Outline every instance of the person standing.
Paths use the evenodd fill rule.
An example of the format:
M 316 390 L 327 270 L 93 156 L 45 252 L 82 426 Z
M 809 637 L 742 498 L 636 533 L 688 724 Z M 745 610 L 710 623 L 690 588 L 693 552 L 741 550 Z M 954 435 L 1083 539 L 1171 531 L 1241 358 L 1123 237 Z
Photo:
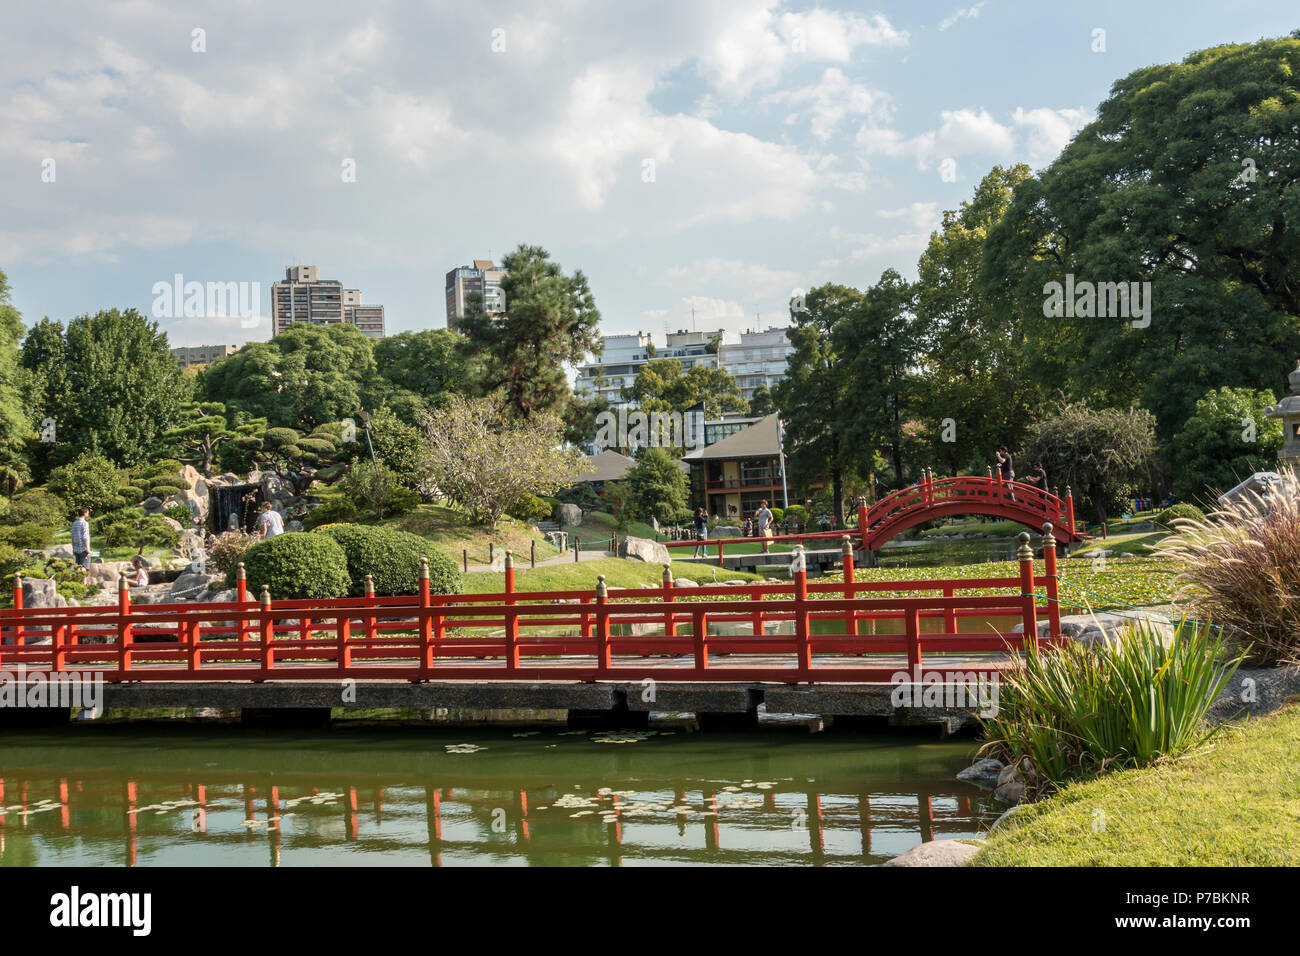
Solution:
M 1035 464 L 1034 469 L 1026 483 L 1036 486 L 1045 492 L 1049 489 L 1045 470 L 1041 462 Z
M 697 509 L 693 521 L 697 545 L 693 557 L 708 557 L 707 548 L 707 541 L 708 519 L 703 507 Z
M 89 571 L 90 544 L 88 519 L 90 513 L 88 508 L 83 507 L 77 510 L 77 516 L 71 527 L 71 544 L 75 563 L 84 569 Z
M 769 553 L 770 540 L 773 536 L 773 525 L 774 515 L 768 508 L 766 499 L 760 501 L 760 508 L 754 513 L 759 535 L 763 539 L 762 546 L 763 553 Z
M 261 512 L 257 522 L 257 526 L 260 537 L 266 539 L 284 533 L 284 526 L 282 518 L 272 507 L 268 500 L 261 505 Z

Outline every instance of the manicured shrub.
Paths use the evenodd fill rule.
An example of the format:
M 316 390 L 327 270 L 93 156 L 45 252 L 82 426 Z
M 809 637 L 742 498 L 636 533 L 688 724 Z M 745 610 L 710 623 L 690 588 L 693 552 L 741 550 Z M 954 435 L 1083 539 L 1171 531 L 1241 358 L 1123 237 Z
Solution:
M 326 534 L 285 533 L 259 542 L 248 549 L 243 556 L 250 596 L 258 599 L 265 584 L 274 600 L 341 598 L 348 593 L 349 581 L 346 558 L 343 549 Z M 237 567 L 233 566 L 226 571 L 226 587 L 235 587 Z
M 553 506 L 544 499 L 526 492 L 506 511 L 509 516 L 522 521 L 539 521 L 549 519 L 553 511 Z
M 168 483 L 159 483 L 151 486 L 149 490 L 150 495 L 163 500 L 173 495 L 179 495 L 184 493 L 185 489 L 177 485 Z
M 124 545 L 139 548 L 147 546 L 172 547 L 178 543 L 181 534 L 169 525 L 159 516 L 147 515 L 139 507 L 112 512 L 92 521 L 92 537 L 99 534 L 104 544 L 113 547 Z
M 129 498 L 132 505 L 137 504 L 147 497 L 144 491 L 141 487 L 134 485 L 124 485 L 117 488 L 118 495 L 123 498 Z
M 418 593 L 419 583 L 420 558 L 428 557 L 431 593 L 440 594 L 458 593 L 461 588 L 461 574 L 453 558 L 438 550 L 427 540 L 416 535 L 389 528 L 351 524 L 318 529 L 316 535 L 330 538 L 338 543 L 346 556 L 349 575 L 351 579 L 350 593 L 354 596 L 363 595 L 365 574 L 372 575 L 376 593 L 380 595 L 409 595 Z
M 163 512 L 165 516 L 177 521 L 181 524 L 184 529 L 193 526 L 194 517 L 189 507 L 185 505 L 177 504 L 166 508 Z
M 6 521 L 11 524 L 34 523 L 53 528 L 60 527 L 70 522 L 71 509 L 60 497 L 46 490 L 34 487 L 14 497 Z
M 1188 519 L 1194 521 L 1202 522 L 1206 520 L 1204 512 L 1196 506 L 1188 503 L 1177 503 L 1161 511 L 1156 515 L 1155 522 L 1167 528 L 1172 528 L 1174 519 Z
M 408 514 L 416 509 L 422 500 L 417 492 L 402 486 L 393 488 L 385 513 L 386 517 L 396 517 Z
M 53 532 L 49 527 L 34 523 L 29 522 L 21 524 L 0 526 L 0 542 L 18 549 L 39 549 L 49 547 L 53 541 Z
M 147 483 L 163 478 L 176 478 L 184 468 L 183 464 L 179 460 L 171 459 L 164 459 L 145 465 L 133 470 L 133 474 L 138 480 L 143 480 Z
M 239 531 L 230 531 L 217 536 L 207 550 L 209 564 L 215 573 L 225 573 L 236 567 L 244 554 L 261 538 Z
M 1028 644 L 1023 658 L 1002 673 L 997 714 L 984 725 L 988 741 L 980 752 L 1020 767 L 1030 793 L 1054 789 L 1069 781 L 1181 755 L 1205 742 L 1215 732 L 1201 721 L 1240 663 L 1240 658 L 1225 662 L 1226 643 L 1215 628 L 1183 621 L 1169 640 L 1146 621 L 1132 624 L 1111 644 L 1082 645 L 1074 642 L 1051 650 Z
M 325 524 L 344 523 L 355 521 L 358 516 L 358 508 L 350 499 L 340 497 L 328 501 L 311 509 L 302 520 L 304 530 L 311 530 Z

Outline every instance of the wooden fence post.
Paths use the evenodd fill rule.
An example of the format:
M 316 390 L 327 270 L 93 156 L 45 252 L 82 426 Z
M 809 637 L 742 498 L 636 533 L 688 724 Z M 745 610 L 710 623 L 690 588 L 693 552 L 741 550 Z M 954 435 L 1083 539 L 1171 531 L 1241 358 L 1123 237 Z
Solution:
M 23 591 L 21 574 L 14 574 L 13 608 L 17 611 L 23 610 Z M 24 642 L 23 636 L 24 630 L 20 615 L 16 615 L 14 627 L 14 642 L 16 646 L 21 646 Z
M 671 564 L 663 564 L 662 586 L 665 591 L 664 601 L 666 605 L 672 605 L 674 601 L 674 577 L 671 568 Z M 667 607 L 665 613 L 665 637 L 676 637 L 676 620 L 672 607 Z
M 377 635 L 377 617 L 375 611 L 375 589 L 372 575 L 367 573 L 364 580 L 364 594 L 367 610 L 365 621 L 365 634 L 368 641 L 374 639 Z
M 247 620 L 242 607 L 248 600 L 246 570 L 243 562 L 239 562 L 236 574 L 236 600 L 241 606 L 238 622 L 238 638 L 241 642 L 249 640 Z
M 419 652 L 419 674 L 422 679 L 428 677 L 433 665 L 431 602 L 430 575 L 427 556 L 420 559 L 419 598 L 420 610 L 418 614 Z
M 261 656 L 262 670 L 272 670 L 274 666 L 274 620 L 270 613 L 273 606 L 268 584 L 264 584 L 262 588 L 260 606 L 264 616 L 260 624 Z
M 131 653 L 130 648 L 133 638 L 133 630 L 129 620 L 131 608 L 128 579 L 125 571 L 120 571 L 118 583 L 118 605 L 119 671 L 126 672 L 131 669 Z
M 598 576 L 597 586 L 595 590 L 596 618 L 597 675 L 604 674 L 612 664 L 610 644 L 610 627 L 609 614 L 607 609 L 608 593 L 604 574 Z
M 844 594 L 845 600 L 853 600 L 856 593 L 854 586 L 855 574 L 853 549 L 851 538 L 845 534 L 842 539 L 842 562 L 843 570 Z M 850 609 L 845 615 L 846 635 L 856 636 L 857 632 L 856 610 Z
M 1022 532 L 1018 537 L 1020 544 L 1017 554 L 1019 565 L 1022 592 L 1021 596 L 1024 626 L 1024 639 L 1026 643 L 1032 642 L 1036 644 L 1037 638 L 1036 599 L 1034 592 L 1033 550 L 1029 543 L 1030 537 L 1029 532 Z
M 1074 506 L 1071 487 L 1067 484 L 1065 501 L 1066 507 L 1066 519 L 1067 529 L 1072 535 L 1076 527 L 1075 521 Z
M 1045 587 L 1048 609 L 1050 636 L 1055 639 L 1061 637 L 1060 606 L 1059 601 L 1057 555 L 1056 541 L 1053 534 L 1053 525 L 1049 522 L 1043 525 L 1043 548 L 1045 568 Z
M 803 548 L 800 544 L 795 548 L 791 566 L 791 572 L 794 583 L 794 613 L 797 659 L 797 668 L 802 679 L 811 681 L 812 658 L 811 653 L 810 628 L 807 587 L 806 559 Z
M 520 661 L 518 641 L 518 624 L 517 615 L 509 606 L 514 604 L 515 578 L 513 551 L 507 548 L 504 559 L 504 583 L 506 611 L 504 619 L 505 631 L 505 664 L 507 671 L 514 671 L 518 669 Z

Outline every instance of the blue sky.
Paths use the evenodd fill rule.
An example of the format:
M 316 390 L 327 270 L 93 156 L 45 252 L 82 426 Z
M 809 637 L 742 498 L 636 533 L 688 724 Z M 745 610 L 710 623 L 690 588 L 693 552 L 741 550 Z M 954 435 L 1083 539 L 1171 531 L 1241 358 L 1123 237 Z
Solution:
M 1293 2 L 1205 2 L 784 4 L 759 0 L 545 3 L 156 3 L 150 1 L 56 2 L 7 8 L 0 33 L 0 263 L 25 319 L 63 318 L 111 306 L 150 309 L 157 281 L 261 282 L 262 306 L 287 265 L 306 262 L 386 308 L 389 332 L 444 327 L 443 278 L 448 269 L 528 243 L 542 245 L 568 270 L 584 270 L 608 332 L 690 327 L 736 330 L 783 323 L 791 292 L 828 281 L 863 287 L 889 267 L 914 276 L 917 257 L 944 209 L 956 207 L 995 162 L 1045 166 L 1091 116 L 1115 80 L 1144 65 L 1179 60 L 1194 49 L 1285 34 L 1300 25 Z M 212 344 L 270 337 L 268 324 L 206 316 L 159 320 L 174 344 Z M 355 160 L 355 183 L 340 176 L 344 161 Z M 53 159 L 56 180 L 42 183 L 43 164 Z

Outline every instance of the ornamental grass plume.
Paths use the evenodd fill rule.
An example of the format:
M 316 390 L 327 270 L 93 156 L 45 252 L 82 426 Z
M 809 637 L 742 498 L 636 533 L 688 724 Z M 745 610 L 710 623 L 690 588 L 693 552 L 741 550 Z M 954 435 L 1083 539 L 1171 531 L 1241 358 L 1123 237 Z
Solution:
M 1185 567 L 1176 575 L 1174 601 L 1185 605 L 1196 616 L 1220 626 L 1231 645 L 1243 651 L 1247 665 L 1274 666 L 1300 663 L 1300 480 L 1290 471 L 1263 495 L 1251 491 L 1222 505 L 1204 520 L 1176 519 L 1172 523 L 1176 533 L 1166 538 L 1155 555 L 1174 559 Z

